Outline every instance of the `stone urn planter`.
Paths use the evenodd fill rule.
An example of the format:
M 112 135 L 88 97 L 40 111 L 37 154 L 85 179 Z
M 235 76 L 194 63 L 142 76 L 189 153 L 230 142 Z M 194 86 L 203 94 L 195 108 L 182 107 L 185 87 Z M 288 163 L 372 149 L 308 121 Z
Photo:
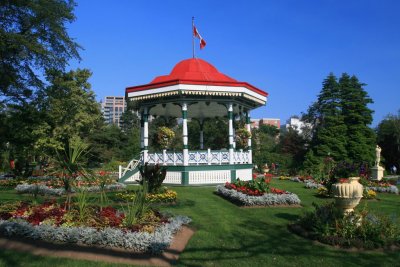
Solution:
M 340 183 L 336 183 L 332 185 L 332 193 L 336 203 L 336 207 L 342 209 L 344 214 L 347 214 L 353 212 L 355 207 L 358 205 L 363 195 L 363 186 L 359 182 L 360 177 L 350 177 L 347 182 Z

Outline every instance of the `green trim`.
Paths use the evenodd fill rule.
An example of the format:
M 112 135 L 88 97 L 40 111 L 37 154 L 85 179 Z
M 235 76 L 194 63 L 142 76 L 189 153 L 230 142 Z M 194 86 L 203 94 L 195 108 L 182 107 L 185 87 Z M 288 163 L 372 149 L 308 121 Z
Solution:
M 182 185 L 189 185 L 189 173 L 186 171 L 182 171 L 181 182 Z
M 233 120 L 233 111 L 228 111 L 228 118 L 229 120 Z
M 183 119 L 187 119 L 187 110 L 182 110 L 182 117 Z
M 148 114 L 143 114 L 143 119 L 144 123 L 147 122 L 148 122 Z
M 188 149 L 189 148 L 187 144 L 184 144 L 183 147 L 183 149 Z
M 246 124 L 250 124 L 251 123 L 250 116 L 249 117 L 246 113 Z
M 229 144 L 229 149 L 233 149 L 233 144 Z
M 231 183 L 232 183 L 236 181 L 236 170 L 231 170 Z

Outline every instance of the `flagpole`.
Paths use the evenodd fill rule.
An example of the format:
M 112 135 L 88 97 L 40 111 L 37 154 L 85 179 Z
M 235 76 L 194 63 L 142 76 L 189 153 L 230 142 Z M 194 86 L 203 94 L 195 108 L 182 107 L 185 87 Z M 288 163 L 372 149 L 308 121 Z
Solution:
M 194 17 L 192 17 L 192 57 L 195 58 L 195 53 L 194 38 Z

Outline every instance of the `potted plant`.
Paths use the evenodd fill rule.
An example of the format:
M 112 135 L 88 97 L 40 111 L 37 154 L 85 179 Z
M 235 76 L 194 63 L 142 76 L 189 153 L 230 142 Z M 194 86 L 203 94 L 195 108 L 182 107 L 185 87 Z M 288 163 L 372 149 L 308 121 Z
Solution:
M 363 195 L 363 186 L 359 182 L 360 177 L 360 173 L 362 169 L 362 164 L 353 163 L 342 161 L 337 164 L 334 168 L 332 174 L 331 193 L 335 199 L 336 205 L 338 208 L 342 209 L 344 214 L 348 214 L 354 211 L 354 209 L 359 203 Z
M 157 133 L 157 141 L 159 145 L 160 145 L 162 149 L 167 149 L 170 145 L 172 141 L 175 137 L 175 133 L 170 128 L 163 126 L 161 127 L 159 127 Z
M 248 141 L 251 137 L 251 133 L 245 128 L 239 128 L 241 129 L 237 129 L 235 135 L 235 139 L 237 147 L 243 149 L 247 149 L 248 147 Z

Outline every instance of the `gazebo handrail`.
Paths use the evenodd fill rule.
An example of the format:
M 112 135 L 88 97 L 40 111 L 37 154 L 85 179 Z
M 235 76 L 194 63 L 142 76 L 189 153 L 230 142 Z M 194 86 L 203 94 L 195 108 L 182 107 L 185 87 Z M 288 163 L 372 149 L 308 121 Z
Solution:
M 213 165 L 230 164 L 230 155 L 229 151 L 221 150 L 193 150 L 188 152 L 189 159 L 188 162 L 189 165 Z M 143 153 L 141 154 L 141 158 L 142 162 L 147 162 L 151 164 L 172 165 L 183 165 L 183 152 L 168 152 L 164 149 L 161 153 L 157 152 L 153 153 L 148 153 L 146 159 L 143 159 Z M 233 154 L 233 164 L 250 164 L 250 155 L 251 151 L 236 150 Z

